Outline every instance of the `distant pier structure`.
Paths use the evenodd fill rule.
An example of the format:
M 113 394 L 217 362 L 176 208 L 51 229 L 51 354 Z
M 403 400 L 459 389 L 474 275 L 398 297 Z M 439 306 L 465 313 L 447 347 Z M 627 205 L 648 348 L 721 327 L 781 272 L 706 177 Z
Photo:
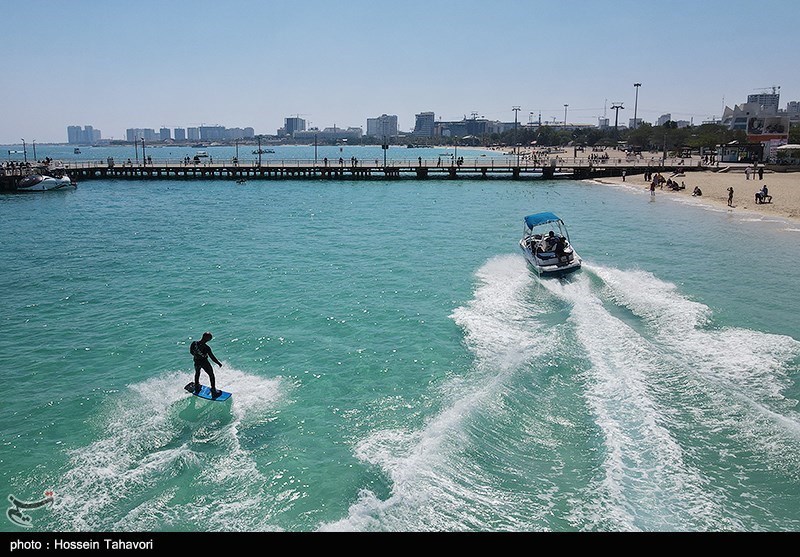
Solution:
M 628 162 L 623 159 L 599 162 L 582 159 L 553 159 L 542 161 L 520 160 L 514 157 L 493 158 L 480 157 L 472 159 L 445 160 L 440 159 L 372 160 L 293 160 L 253 162 L 239 162 L 234 160 L 209 162 L 171 161 L 139 163 L 106 161 L 65 162 L 54 168 L 38 166 L 19 167 L 12 170 L 0 169 L 0 190 L 13 191 L 20 179 L 30 174 L 41 173 L 64 172 L 76 183 L 92 180 L 233 180 L 237 181 L 295 179 L 337 180 L 426 179 L 554 179 L 558 178 L 579 179 L 598 177 L 641 174 L 648 170 L 661 171 L 691 169 L 681 162 L 668 165 L 660 159 L 657 164 L 638 161 Z

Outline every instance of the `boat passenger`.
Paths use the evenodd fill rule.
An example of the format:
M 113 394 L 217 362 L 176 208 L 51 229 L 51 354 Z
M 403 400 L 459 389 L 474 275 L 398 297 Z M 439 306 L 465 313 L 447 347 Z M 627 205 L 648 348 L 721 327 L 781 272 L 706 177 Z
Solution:
M 565 237 L 561 236 L 557 240 L 554 249 L 555 249 L 555 253 L 559 261 L 564 261 L 566 242 Z
M 553 251 L 556 247 L 558 243 L 558 239 L 555 235 L 554 231 L 550 229 L 548 236 L 545 240 L 545 249 L 548 251 Z

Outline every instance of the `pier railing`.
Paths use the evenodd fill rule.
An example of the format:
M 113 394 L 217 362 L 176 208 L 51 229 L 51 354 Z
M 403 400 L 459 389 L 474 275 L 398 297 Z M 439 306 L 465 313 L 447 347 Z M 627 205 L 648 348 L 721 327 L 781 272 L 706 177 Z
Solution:
M 414 177 L 422 180 L 429 177 L 450 178 L 487 178 L 491 177 L 530 178 L 584 178 L 643 173 L 648 170 L 660 172 L 703 169 L 714 167 L 697 159 L 667 158 L 655 156 L 590 158 L 586 157 L 564 157 L 552 154 L 540 156 L 506 154 L 505 156 L 483 156 L 466 158 L 450 156 L 382 159 L 282 159 L 262 157 L 261 161 L 250 159 L 172 159 L 118 160 L 56 161 L 46 166 L 39 164 L 6 164 L 0 167 L 0 191 L 14 190 L 20 178 L 34 173 L 51 174 L 65 173 L 75 181 L 98 179 L 146 180 L 157 179 L 233 179 L 237 180 L 294 178 L 357 179 Z
M 638 158 L 634 159 L 618 158 L 603 160 L 591 160 L 584 157 L 522 158 L 518 160 L 514 157 L 476 157 L 455 162 L 448 159 L 429 158 L 415 159 L 410 158 L 382 160 L 378 159 L 337 160 L 309 159 L 263 159 L 262 161 L 227 159 L 202 160 L 198 162 L 173 159 L 153 159 L 146 162 L 138 161 L 116 161 L 112 163 L 103 160 L 89 161 L 66 161 L 50 168 L 77 169 L 116 168 L 148 168 L 159 167 L 182 168 L 217 168 L 221 167 L 258 168 L 316 168 L 320 169 L 351 168 L 426 168 L 430 169 L 441 168 L 518 168 L 525 169 L 549 167 L 563 168 L 602 168 L 606 167 L 625 168 L 643 168 L 683 166 L 710 166 L 697 160 L 677 158 Z M 16 168 L 17 174 L 26 172 Z

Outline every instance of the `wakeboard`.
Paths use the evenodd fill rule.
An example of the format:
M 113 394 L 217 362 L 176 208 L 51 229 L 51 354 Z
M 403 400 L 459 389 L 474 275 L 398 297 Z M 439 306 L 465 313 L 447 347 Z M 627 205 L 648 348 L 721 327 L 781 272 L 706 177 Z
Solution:
M 230 392 L 222 391 L 217 390 L 218 396 L 214 397 L 212 395 L 210 387 L 205 385 L 200 384 L 200 390 L 196 392 L 194 382 L 189 382 L 184 388 L 187 392 L 204 399 L 216 401 L 224 401 L 229 399 L 232 395 Z

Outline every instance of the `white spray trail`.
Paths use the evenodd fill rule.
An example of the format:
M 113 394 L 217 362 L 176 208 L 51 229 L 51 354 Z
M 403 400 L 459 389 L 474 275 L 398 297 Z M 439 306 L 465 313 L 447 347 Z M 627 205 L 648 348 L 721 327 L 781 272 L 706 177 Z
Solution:
M 476 356 L 474 372 L 448 383 L 445 395 L 450 402 L 419 431 L 397 430 L 377 431 L 356 445 L 355 452 L 360 460 L 381 467 L 392 481 L 391 496 L 382 501 L 372 492 L 364 490 L 346 518 L 334 523 L 322 525 L 320 530 L 429 530 L 448 531 L 470 528 L 469 519 L 459 515 L 465 501 L 470 501 L 470 505 L 491 507 L 497 504 L 494 494 L 464 480 L 468 470 L 453 470 L 453 458 L 469 443 L 465 423 L 476 410 L 485 407 L 501 393 L 508 376 L 542 349 L 531 323 L 531 315 L 538 312 L 525 299 L 533 282 L 521 257 L 499 256 L 486 263 L 476 274 L 479 284 L 470 303 L 455 310 L 452 317 L 464 330 L 466 344 Z
M 595 494 L 584 497 L 595 503 L 574 510 L 573 521 L 590 529 L 634 531 L 643 529 L 672 530 L 716 514 L 716 502 L 703 489 L 703 478 L 684 458 L 681 447 L 662 424 L 666 409 L 660 407 L 651 392 L 649 377 L 658 373 L 660 359 L 647 340 L 638 334 L 627 324 L 611 314 L 592 290 L 588 276 L 584 275 L 567 282 L 544 281 L 549 291 L 574 305 L 570 319 L 574 322 L 578 339 L 587 353 L 591 366 L 584 374 L 586 399 L 603 436 L 604 451 L 601 474 L 589 489 Z
M 91 445 L 72 451 L 71 467 L 64 475 L 58 487 L 59 503 L 55 510 L 60 529 L 126 531 L 146 530 L 197 523 L 210 530 L 253 529 L 267 526 L 258 519 L 243 517 L 263 515 L 263 497 L 247 486 L 259 485 L 260 474 L 247 450 L 241 448 L 238 429 L 267 416 L 282 396 L 280 380 L 259 378 L 225 367 L 225 388 L 235 393 L 230 402 L 205 401 L 187 394 L 181 388 L 186 379 L 185 374 L 169 373 L 130 386 L 98 420 L 104 434 Z M 201 496 L 201 490 L 208 490 L 209 497 Z M 187 484 L 195 487 L 187 492 Z
M 604 280 L 613 299 L 642 318 L 653 333 L 654 340 L 668 352 L 678 354 L 693 377 L 706 383 L 706 393 L 715 400 L 715 415 L 719 421 L 717 427 L 726 426 L 738 431 L 738 435 L 756 447 L 757 452 L 764 454 L 772 464 L 800 460 L 800 416 L 796 409 L 796 401 L 786 399 L 784 392 L 792 384 L 790 364 L 800 356 L 800 342 L 790 337 L 739 328 L 714 329 L 707 327 L 710 311 L 708 307 L 682 297 L 674 285 L 659 280 L 648 273 L 619 271 L 614 269 L 598 268 L 595 272 Z

